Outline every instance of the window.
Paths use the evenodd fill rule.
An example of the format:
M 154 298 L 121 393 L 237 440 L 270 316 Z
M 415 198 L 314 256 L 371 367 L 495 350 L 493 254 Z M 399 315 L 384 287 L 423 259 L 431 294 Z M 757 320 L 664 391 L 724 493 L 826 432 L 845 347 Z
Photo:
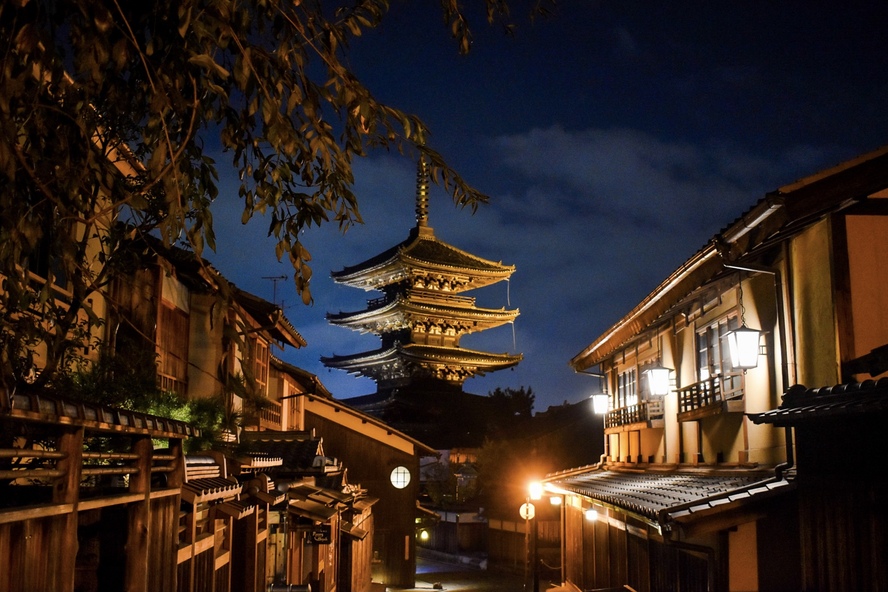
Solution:
M 398 489 L 405 489 L 410 482 L 411 478 L 410 472 L 405 466 L 399 466 L 391 471 L 390 479 L 393 486 Z
M 180 309 L 163 303 L 160 308 L 160 316 L 158 340 L 159 351 L 158 364 L 158 370 L 161 388 L 184 395 L 187 377 L 189 319 L 187 314 Z
M 633 368 L 623 372 L 618 375 L 618 386 L 617 390 L 618 402 L 617 408 L 621 408 L 638 404 L 636 370 L 637 369 Z
M 267 387 L 269 372 L 269 349 L 268 344 L 259 339 L 254 339 L 252 344 L 253 368 L 254 379 L 257 387 L 257 392 L 263 395 L 267 394 Z

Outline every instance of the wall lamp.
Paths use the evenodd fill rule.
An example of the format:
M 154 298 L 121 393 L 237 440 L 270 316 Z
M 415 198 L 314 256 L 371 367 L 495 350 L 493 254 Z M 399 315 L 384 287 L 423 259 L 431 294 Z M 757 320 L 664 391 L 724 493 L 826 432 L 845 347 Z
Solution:
M 663 396 L 669 393 L 670 387 L 670 373 L 672 369 L 664 367 L 658 362 L 655 366 L 651 367 L 644 371 L 647 378 L 649 390 L 650 394 L 656 396 Z
M 609 409 L 610 397 L 607 393 L 600 393 L 591 396 L 593 408 L 593 412 L 598 415 L 603 415 L 607 413 Z
M 761 331 L 749 328 L 744 324 L 739 328 L 727 333 L 726 336 L 728 343 L 732 368 L 739 370 L 746 370 L 756 368 L 758 363 L 758 358 L 761 353 L 759 343 Z

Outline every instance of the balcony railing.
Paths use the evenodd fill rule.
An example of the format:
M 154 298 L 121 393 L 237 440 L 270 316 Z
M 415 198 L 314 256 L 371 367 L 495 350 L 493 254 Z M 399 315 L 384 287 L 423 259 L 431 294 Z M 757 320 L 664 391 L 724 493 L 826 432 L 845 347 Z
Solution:
M 187 384 L 184 380 L 162 373 L 158 373 L 158 378 L 159 388 L 164 391 L 174 392 L 182 397 L 186 397 Z
M 654 400 L 644 401 L 635 405 L 631 405 L 613 410 L 608 412 L 605 417 L 605 429 L 617 428 L 629 425 L 641 423 L 646 423 L 648 427 L 662 427 L 663 415 L 663 401 L 659 399 Z
M 260 410 L 259 417 L 260 429 L 281 430 L 282 428 L 281 420 L 282 412 L 282 406 L 280 402 L 269 400 L 264 408 Z
M 728 412 L 743 411 L 743 400 L 742 373 L 729 373 L 713 376 L 705 380 L 677 389 L 678 394 L 679 412 L 678 417 L 679 421 L 687 421 L 727 411 Z

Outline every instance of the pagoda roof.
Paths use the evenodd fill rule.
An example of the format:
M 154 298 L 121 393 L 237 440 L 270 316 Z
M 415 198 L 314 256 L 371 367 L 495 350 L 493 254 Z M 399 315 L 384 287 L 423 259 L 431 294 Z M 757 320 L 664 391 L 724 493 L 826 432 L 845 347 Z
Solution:
M 466 286 L 457 291 L 481 287 L 507 279 L 515 270 L 514 266 L 488 260 L 471 254 L 436 238 L 432 228 L 425 226 L 418 226 L 412 229 L 408 239 L 357 265 L 346 267 L 340 271 L 330 273 L 335 282 L 371 290 L 404 280 L 417 271 L 431 273 L 445 277 L 461 277 L 469 279 Z
M 523 354 L 491 353 L 456 347 L 398 343 L 393 346 L 346 356 L 321 357 L 322 363 L 328 367 L 346 370 L 352 374 L 359 374 L 375 378 L 384 379 L 399 372 L 406 373 L 408 364 L 415 364 L 421 367 L 436 365 L 458 367 L 473 375 L 482 375 L 489 371 L 494 371 L 514 366 L 523 359 Z M 374 367 L 380 371 L 374 372 Z
M 453 323 L 466 322 L 469 327 L 469 333 L 495 327 L 514 320 L 519 314 L 518 310 L 483 308 L 474 306 L 474 299 L 449 295 L 436 302 L 434 292 L 430 292 L 431 298 L 417 297 L 416 290 L 405 295 L 399 295 L 389 302 L 382 298 L 370 302 L 369 307 L 362 311 L 328 314 L 326 319 L 333 324 L 352 327 L 365 332 L 381 333 L 406 328 L 411 319 L 440 318 Z

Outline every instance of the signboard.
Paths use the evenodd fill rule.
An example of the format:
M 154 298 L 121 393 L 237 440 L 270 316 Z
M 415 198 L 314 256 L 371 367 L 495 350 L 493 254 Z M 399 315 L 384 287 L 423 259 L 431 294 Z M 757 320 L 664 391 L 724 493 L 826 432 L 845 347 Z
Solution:
M 534 518 L 535 514 L 535 506 L 531 503 L 527 502 L 520 507 L 519 512 L 521 518 L 526 520 L 530 520 Z
M 331 529 L 330 525 L 319 525 L 313 527 L 308 533 L 308 543 L 316 545 L 331 544 Z

